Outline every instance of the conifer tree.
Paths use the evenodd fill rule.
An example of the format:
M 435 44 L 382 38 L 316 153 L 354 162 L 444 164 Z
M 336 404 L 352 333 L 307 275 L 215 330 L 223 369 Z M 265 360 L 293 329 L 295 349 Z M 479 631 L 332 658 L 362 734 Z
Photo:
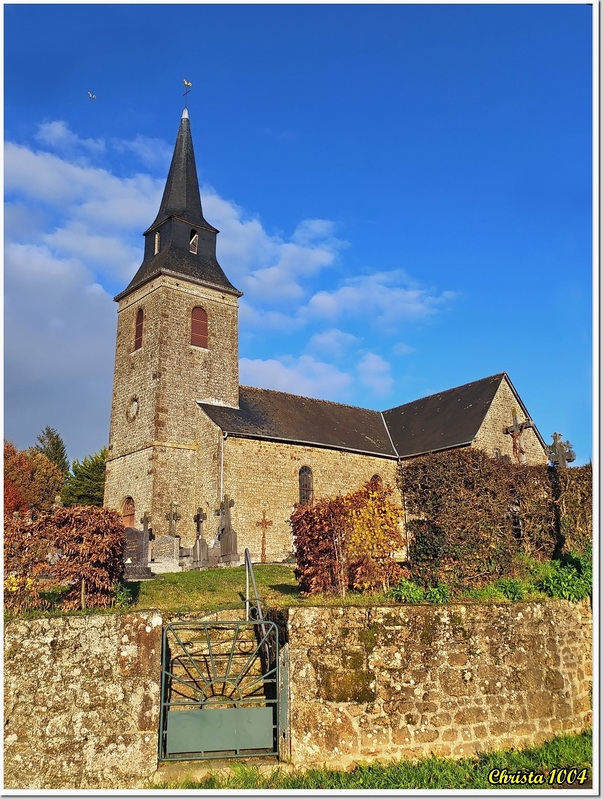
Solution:
M 67 457 L 66 447 L 61 436 L 56 429 L 48 426 L 37 436 L 37 444 L 32 448 L 34 452 L 42 453 L 60 469 L 65 478 L 69 470 L 69 461 Z
M 66 507 L 78 505 L 103 507 L 106 461 L 108 454 L 108 448 L 104 447 L 97 453 L 85 456 L 81 463 L 77 458 L 73 461 L 70 472 L 67 477 L 61 498 Z

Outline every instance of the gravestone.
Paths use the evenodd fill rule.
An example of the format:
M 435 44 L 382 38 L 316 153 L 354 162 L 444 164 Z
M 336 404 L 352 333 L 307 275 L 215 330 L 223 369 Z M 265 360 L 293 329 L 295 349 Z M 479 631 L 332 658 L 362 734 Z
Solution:
M 154 547 L 154 559 L 152 563 L 153 570 L 157 573 L 175 572 L 181 571 L 180 558 L 180 537 L 171 536 L 167 534 L 156 536 Z
M 215 513 L 220 517 L 218 539 L 220 543 L 220 563 L 239 563 L 240 557 L 237 551 L 237 535 L 232 526 L 230 510 L 234 505 L 234 500 L 225 494 L 219 508 Z
M 200 569 L 204 567 L 210 566 L 208 545 L 204 538 L 203 531 L 203 524 L 207 517 L 200 506 L 193 520 L 196 524 L 196 540 L 192 549 L 192 569 Z
M 123 557 L 125 567 L 124 576 L 124 580 L 131 581 L 147 580 L 155 577 L 148 565 L 149 557 L 149 532 L 144 530 L 139 530 L 132 527 L 127 527 L 124 532 L 125 536 L 125 548 Z

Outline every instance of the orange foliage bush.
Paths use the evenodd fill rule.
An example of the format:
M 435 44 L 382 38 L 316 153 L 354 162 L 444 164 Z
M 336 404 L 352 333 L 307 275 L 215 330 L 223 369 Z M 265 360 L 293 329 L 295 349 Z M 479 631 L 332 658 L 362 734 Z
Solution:
M 38 511 L 50 511 L 56 496 L 60 492 L 64 482 L 64 477 L 60 469 L 43 454 L 32 449 L 28 451 L 18 451 L 12 443 L 4 441 L 4 450 L 5 515 L 16 511 L 23 513 L 29 506 Z
M 297 565 L 296 573 L 302 592 L 312 594 L 320 592 L 345 594 L 348 589 L 367 591 L 387 588 L 400 577 L 401 570 L 392 557 L 403 545 L 399 524 L 403 510 L 391 500 L 392 489 L 374 480 L 349 495 L 322 499 L 309 506 L 297 506 L 291 518 Z
M 48 607 L 49 602 L 44 595 L 57 593 L 56 607 L 66 611 L 80 608 L 84 593 L 86 607 L 107 607 L 113 603 L 115 586 L 123 577 L 123 554 L 125 543 L 123 521 L 119 512 L 101 508 L 81 507 L 57 508 L 51 512 L 42 514 L 33 522 L 14 517 L 5 519 L 4 569 L 5 573 L 4 597 L 6 608 L 14 612 Z

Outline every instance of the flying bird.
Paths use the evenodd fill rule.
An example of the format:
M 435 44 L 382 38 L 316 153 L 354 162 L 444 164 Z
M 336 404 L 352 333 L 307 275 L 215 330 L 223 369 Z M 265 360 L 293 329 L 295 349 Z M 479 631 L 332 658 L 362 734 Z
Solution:
M 186 87 L 190 87 L 192 86 L 192 82 L 190 82 L 185 79 L 183 79 L 184 84 Z
M 96 95 L 88 91 L 88 93 L 89 99 L 93 100 L 96 99 Z

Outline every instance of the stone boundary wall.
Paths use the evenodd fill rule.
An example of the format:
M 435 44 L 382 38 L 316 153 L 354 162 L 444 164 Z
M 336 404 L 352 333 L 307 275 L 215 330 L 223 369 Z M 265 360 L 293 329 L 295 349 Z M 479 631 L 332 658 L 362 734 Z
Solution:
M 465 757 L 484 751 L 541 743 L 562 732 L 576 733 L 591 725 L 592 617 L 589 604 L 557 600 L 494 605 L 409 606 L 369 608 L 291 608 L 284 614 L 289 655 L 291 760 L 296 766 L 346 766 L 354 761 L 387 760 L 428 756 Z
M 4 789 L 104 789 L 143 786 L 156 770 L 159 716 L 162 618 L 158 612 L 23 619 L 4 622 Z
M 592 620 L 590 605 L 557 600 L 494 605 L 469 604 L 333 608 L 301 607 L 271 613 L 278 622 L 289 659 L 290 760 L 297 767 L 322 766 L 346 767 L 350 762 L 422 757 L 431 753 L 458 758 L 489 750 L 542 742 L 561 732 L 579 732 L 591 724 Z M 155 611 L 13 620 L 5 623 L 4 676 L 5 745 L 4 754 L 4 789 L 108 789 L 147 788 L 156 776 L 160 688 L 162 627 L 170 621 Z M 182 762 L 185 771 L 201 762 Z

